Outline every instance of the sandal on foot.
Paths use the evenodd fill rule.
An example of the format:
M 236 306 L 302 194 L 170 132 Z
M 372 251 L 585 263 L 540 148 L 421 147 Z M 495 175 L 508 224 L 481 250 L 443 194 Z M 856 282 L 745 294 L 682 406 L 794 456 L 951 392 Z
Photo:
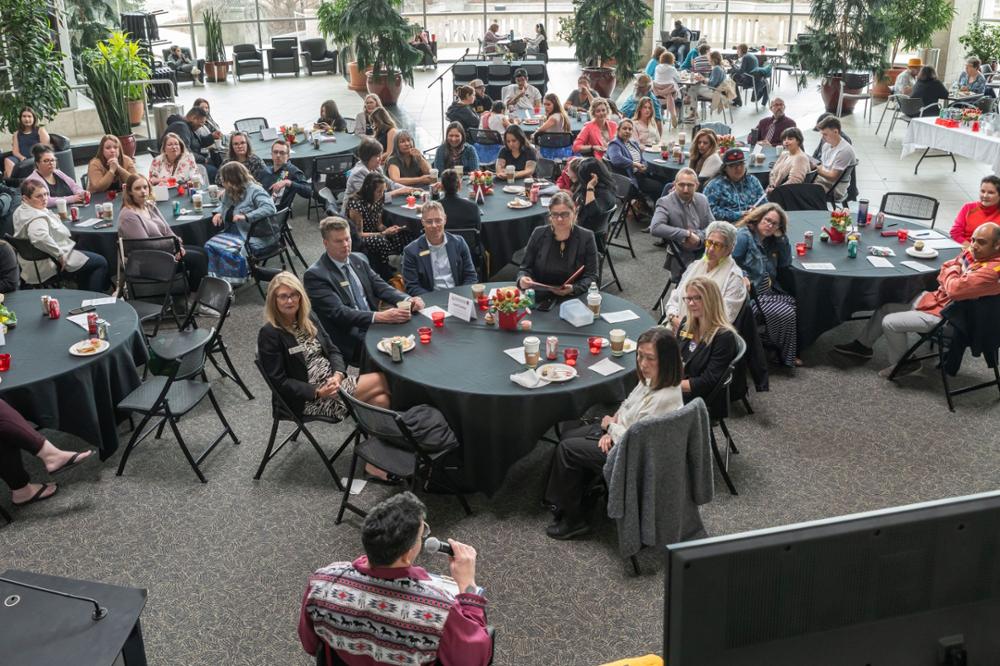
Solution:
M 76 466 L 90 459 L 93 454 L 93 450 L 89 449 L 88 450 L 77 452 L 63 465 L 49 472 L 50 475 L 55 475 L 60 474 L 71 468 Z M 81 456 L 85 456 L 82 459 Z
M 58 493 L 58 485 L 43 483 L 37 492 L 29 499 L 23 502 L 13 502 L 13 506 L 18 507 L 22 507 L 34 503 L 46 500 Z M 53 490 L 50 494 L 45 495 L 46 490 L 51 487 Z

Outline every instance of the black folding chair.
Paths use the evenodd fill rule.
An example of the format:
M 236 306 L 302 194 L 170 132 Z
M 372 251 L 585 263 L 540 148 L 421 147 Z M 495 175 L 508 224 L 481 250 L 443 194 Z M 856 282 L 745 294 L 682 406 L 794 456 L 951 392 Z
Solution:
M 234 127 L 237 132 L 249 133 L 259 131 L 260 129 L 269 127 L 267 119 L 263 117 L 249 117 L 234 121 Z
M 289 268 L 296 274 L 282 229 L 290 213 L 289 209 L 282 209 L 274 214 L 252 222 L 245 241 L 245 249 L 250 275 L 262 298 L 266 297 L 262 286 L 262 282 L 269 282 L 279 270 L 265 266 L 270 259 L 278 258 L 282 271 Z
M 327 456 L 323 449 L 306 425 L 308 423 L 338 423 L 339 420 L 321 416 L 300 415 L 294 412 L 282 397 L 270 378 L 265 372 L 258 356 L 254 362 L 267 384 L 272 396 L 272 425 L 266 450 L 254 477 L 255 480 L 260 480 L 266 466 L 289 442 L 297 441 L 299 434 L 303 434 L 320 457 L 339 490 L 345 489 L 334 467 L 334 463 L 350 443 L 359 439 L 359 432 L 356 427 L 348 437 L 332 456 Z M 276 439 L 279 426 L 282 421 L 288 421 L 294 423 L 295 429 L 275 448 Z
M 611 174 L 615 182 L 616 195 L 619 200 L 619 214 L 612 224 L 610 229 L 608 242 L 610 246 L 629 250 L 632 258 L 636 258 L 627 222 L 627 218 L 630 210 L 634 217 L 638 218 L 638 212 L 635 208 L 633 199 L 634 187 L 628 177 L 616 172 Z M 624 232 L 625 236 L 625 244 L 613 242 Z
M 312 210 L 325 211 L 328 206 L 336 204 L 337 195 L 345 191 L 348 177 L 348 173 L 356 161 L 356 157 L 352 154 L 342 154 L 315 158 L 313 162 L 311 180 L 313 195 L 310 199 L 307 208 L 307 219 L 310 218 Z
M 26 261 L 31 263 L 35 271 L 36 280 L 33 284 L 22 277 L 22 281 L 30 288 L 62 288 L 61 270 L 59 262 L 56 258 L 37 248 L 27 239 L 16 238 L 9 234 L 5 234 L 4 238 L 14 249 L 17 255 Z M 43 282 L 40 275 L 40 263 L 51 262 L 55 270 L 54 276 Z
M 0 516 L 4 519 L 6 524 L 10 524 L 13 520 L 11 515 L 0 505 Z
M 572 132 L 535 132 L 532 136 L 532 142 L 538 147 L 540 156 L 555 163 L 567 161 L 568 158 L 564 158 L 554 159 L 555 151 L 566 152 L 562 149 L 572 146 L 574 139 Z M 553 167 L 553 174 L 549 176 L 543 176 L 541 177 L 551 178 L 556 175 Z M 536 164 L 536 175 L 538 172 L 538 168 Z
M 828 209 L 826 192 L 819 183 L 794 183 L 780 185 L 768 193 L 768 201 L 779 204 L 785 211 L 824 210 Z
M 552 160 L 547 159 L 540 156 L 536 163 L 536 166 L 534 174 L 537 179 L 553 180 L 557 177 L 556 172 L 556 163 Z
M 141 323 L 155 322 L 149 338 L 157 336 L 164 317 L 169 314 L 179 329 L 180 321 L 174 295 L 179 294 L 183 303 L 189 290 L 185 271 L 175 258 L 180 245 L 173 236 L 153 239 L 119 239 L 120 257 L 123 267 L 122 272 L 125 298 L 136 311 Z M 156 246 L 171 249 L 132 249 Z
M 939 203 L 937 199 L 925 195 L 901 192 L 890 192 L 883 195 L 879 209 L 884 214 L 891 217 L 925 221 L 930 221 L 930 228 L 934 229 Z
M 429 451 L 412 435 L 398 412 L 369 405 L 340 389 L 340 394 L 360 432 L 359 440 L 354 447 L 350 471 L 335 524 L 341 524 L 345 510 L 349 510 L 363 518 L 367 514 L 349 501 L 350 490 L 355 476 L 359 459 L 409 482 L 409 489 L 415 493 L 429 480 L 435 467 L 442 473 L 434 476 L 434 481 L 457 497 L 467 515 L 471 515 L 472 511 L 465 497 L 454 485 L 440 464 L 447 455 L 460 445 L 456 445 L 436 451 Z
M 693 126 L 692 133 L 695 134 L 702 129 L 709 129 L 715 132 L 718 136 L 729 135 L 733 134 L 730 126 L 724 123 L 718 122 L 708 122 Z
M 613 207 L 604 213 L 600 226 L 593 230 L 599 255 L 598 276 L 598 281 L 601 291 L 615 283 L 621 294 L 624 289 L 615 269 L 610 251 L 610 238 L 614 214 L 618 207 Z M 613 278 L 606 283 L 603 279 L 603 271 L 606 263 Z
M 467 130 L 467 135 L 469 143 L 473 146 L 477 153 L 481 166 L 487 167 L 496 163 L 498 153 L 503 145 L 503 140 L 499 132 L 494 130 L 473 128 Z
M 666 243 L 666 255 L 664 266 L 668 274 L 668 278 L 655 303 L 651 310 L 659 309 L 661 316 L 658 323 L 662 326 L 666 321 L 665 301 L 671 288 L 679 285 L 680 278 L 686 270 L 689 262 L 684 259 L 684 254 L 681 248 L 676 242 L 668 240 Z M 672 265 L 675 262 L 679 265 L 676 271 Z
M 484 281 L 488 279 L 490 275 L 490 253 L 482 246 L 481 234 L 479 230 L 472 228 L 458 228 L 456 229 L 449 229 L 449 233 L 461 237 L 465 241 L 469 248 L 480 279 Z
M 724 419 L 728 416 L 730 401 L 730 389 L 736 369 L 746 352 L 747 348 L 746 342 L 736 333 L 737 345 L 737 353 L 731 361 L 726 371 L 705 399 L 711 417 L 710 440 L 712 451 L 721 475 L 731 494 L 737 495 L 738 493 L 728 471 L 730 453 L 740 454 Z M 727 449 L 724 459 L 720 451 L 715 433 L 715 425 L 719 426 L 727 442 Z
M 304 269 L 308 269 L 309 265 L 298 247 L 293 235 L 289 222 L 292 213 L 290 208 L 277 211 L 275 218 L 275 222 L 280 225 L 280 233 L 283 241 L 286 247 L 286 253 L 290 266 L 294 272 L 294 264 L 292 260 L 292 254 L 299 260 Z
M 901 120 L 907 124 L 914 118 L 921 117 L 926 110 L 933 109 L 937 110 L 940 105 L 936 102 L 926 105 L 922 105 L 922 98 L 912 97 L 904 95 L 892 95 L 886 105 L 888 107 L 889 103 L 894 102 L 895 106 L 888 130 L 884 140 L 883 146 L 886 146 L 897 120 Z M 879 127 L 881 126 L 881 117 Z
M 169 425 L 185 457 L 202 483 L 208 482 L 199 465 L 228 434 L 235 446 L 240 443 L 221 410 L 205 374 L 204 367 L 208 346 L 214 334 L 212 329 L 200 329 L 167 338 L 154 338 L 150 344 L 150 350 L 170 367 L 169 374 L 150 377 L 118 403 L 117 408 L 123 412 L 143 414 L 142 418 L 136 427 L 123 453 L 116 475 L 122 476 L 129 457 L 136 446 L 155 430 L 158 440 L 165 426 Z M 193 457 L 177 425 L 180 418 L 192 411 L 207 395 L 224 429 L 197 459 Z M 155 418 L 155 423 L 145 428 Z

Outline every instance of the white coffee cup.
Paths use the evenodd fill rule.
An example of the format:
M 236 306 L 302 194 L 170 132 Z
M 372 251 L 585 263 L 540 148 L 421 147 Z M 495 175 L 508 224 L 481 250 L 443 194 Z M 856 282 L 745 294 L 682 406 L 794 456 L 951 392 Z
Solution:
M 65 219 L 67 218 L 68 214 L 67 202 L 65 198 L 61 198 L 56 200 L 56 209 L 58 214 L 60 218 Z
M 464 173 L 464 166 L 462 165 L 454 165 L 454 170 L 460 179 L 463 177 Z
M 194 210 L 201 211 L 203 207 L 203 201 L 202 196 L 200 192 L 196 192 L 192 197 L 192 202 Z
M 208 190 L 209 196 L 212 201 L 217 201 L 219 194 L 219 188 L 216 184 L 212 184 L 208 186 Z
M 540 341 L 538 337 L 530 336 L 523 339 L 523 345 L 526 363 L 530 368 L 536 368 L 540 360 Z
M 437 182 L 439 175 L 439 170 L 435 168 L 431 168 L 429 173 L 435 182 Z
M 622 329 L 612 329 L 608 335 L 610 342 L 612 356 L 621 357 L 624 353 L 624 344 L 626 337 L 626 331 Z

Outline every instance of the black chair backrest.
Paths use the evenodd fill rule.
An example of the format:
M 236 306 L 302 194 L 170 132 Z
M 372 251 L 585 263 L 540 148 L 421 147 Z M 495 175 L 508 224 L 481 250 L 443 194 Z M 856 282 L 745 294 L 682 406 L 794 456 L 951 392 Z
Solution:
M 670 31 L 660 30 L 660 39 L 661 43 L 666 44 L 670 42 Z
M 821 184 L 813 183 L 797 183 L 778 186 L 768 194 L 768 201 L 779 204 L 785 211 L 827 210 L 826 194 Z
M 139 279 L 145 281 L 153 281 L 163 283 L 169 283 L 173 281 L 177 270 L 176 260 L 173 254 L 159 250 L 140 249 L 142 250 L 134 250 L 127 256 L 125 264 L 125 273 L 126 279 Z
M 564 148 L 572 145 L 573 141 L 573 135 L 569 132 L 538 132 L 533 134 L 532 139 L 536 146 L 550 148 Z
M 452 70 L 453 80 L 458 84 L 464 84 L 478 77 L 478 70 L 475 64 L 459 63 L 454 65 Z
M 275 57 L 291 57 L 296 55 L 298 48 L 298 37 L 272 37 L 271 42 L 272 49 Z
M 747 349 L 746 343 L 738 333 L 732 332 L 736 339 L 737 347 L 736 353 L 729 363 L 727 369 L 716 384 L 705 398 L 705 401 L 712 419 L 724 418 L 728 415 L 729 399 L 724 399 L 733 380 L 735 370 L 745 354 Z
M 267 245 L 281 244 L 282 240 L 281 235 L 281 231 L 284 225 L 286 225 L 291 212 L 289 208 L 282 208 L 275 213 L 255 221 L 251 224 L 247 234 L 247 240 L 249 245 L 250 239 L 259 239 L 265 241 Z
M 629 178 L 621 173 L 617 172 L 613 172 L 612 175 L 615 185 L 616 196 L 622 200 L 627 200 L 632 190 L 632 184 Z
M 327 187 L 335 194 L 346 189 L 348 171 L 352 168 L 357 159 L 351 154 L 345 154 L 320 157 L 315 159 L 313 163 L 312 181 L 315 187 L 324 180 Z
M 260 374 L 268 387 L 272 397 L 272 417 L 277 420 L 294 421 L 297 423 L 301 420 L 291 409 L 279 392 L 269 375 L 265 372 L 258 353 L 255 356 L 255 364 Z M 319 653 L 324 652 L 320 648 Z
M 327 44 L 325 39 L 321 38 L 313 38 L 309 39 L 305 39 L 300 42 L 300 47 L 304 53 L 308 53 L 313 60 L 323 59 L 327 51 Z
M 5 239 L 14 249 L 19 256 L 28 261 L 35 261 L 50 260 L 57 263 L 53 257 L 35 247 L 28 239 L 24 239 L 16 238 L 9 234 L 5 234 Z
M 940 202 L 932 197 L 925 195 L 901 192 L 890 192 L 883 195 L 879 209 L 887 215 L 912 219 L 927 220 L 935 220 Z
M 134 251 L 143 250 L 155 250 L 169 253 L 173 255 L 180 251 L 180 242 L 178 238 L 173 236 L 166 236 L 164 237 L 140 238 L 129 239 L 120 238 L 124 255 L 127 259 Z
M 536 162 L 536 166 L 534 174 L 536 178 L 551 180 L 556 177 L 556 163 L 553 161 L 545 158 L 539 157 Z
M 397 413 L 393 411 L 369 405 L 340 389 L 339 393 L 358 427 L 367 436 L 374 437 L 404 449 L 420 451 L 419 445 L 414 439 Z
M 260 131 L 260 129 L 269 127 L 267 119 L 263 117 L 250 117 L 241 119 L 234 122 L 235 131 L 248 133 Z
M 228 318 L 229 312 L 233 302 L 233 287 L 223 279 L 211 276 L 205 276 L 200 282 L 195 299 L 195 305 L 210 309 L 219 315 L 215 324 L 216 334 L 219 334 Z M 196 318 L 198 307 L 191 307 L 187 317 L 181 328 L 186 329 L 190 327 L 197 328 Z
M 233 55 L 236 60 L 245 60 L 260 59 L 262 55 L 255 44 L 237 44 L 233 46 Z
M 486 129 L 466 129 L 469 142 L 481 145 L 502 145 L 502 138 L 498 131 Z
M 922 112 L 923 104 L 923 100 L 916 97 L 897 96 L 897 102 L 901 113 L 909 118 L 920 117 Z M 937 104 L 933 104 L 932 107 L 937 107 Z
M 546 71 L 545 65 L 540 63 L 524 63 L 523 68 L 531 81 L 544 79 Z
M 700 40 L 701 34 L 700 30 L 690 30 L 690 40 L 692 44 L 696 43 Z
M 492 63 L 488 65 L 488 77 L 491 82 L 502 81 L 508 83 L 510 83 L 512 79 L 512 69 L 510 65 L 499 63 Z

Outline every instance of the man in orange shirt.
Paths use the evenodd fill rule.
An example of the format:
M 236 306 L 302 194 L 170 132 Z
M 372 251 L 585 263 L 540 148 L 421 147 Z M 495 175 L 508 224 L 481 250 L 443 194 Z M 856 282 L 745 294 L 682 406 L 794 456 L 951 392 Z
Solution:
M 890 366 L 879 372 L 880 376 L 887 378 L 908 348 L 907 333 L 927 333 L 941 321 L 940 312 L 953 301 L 968 300 L 1000 294 L 1000 225 L 988 221 L 974 231 L 969 248 L 954 259 L 943 263 L 938 276 L 938 289 L 933 292 L 922 292 L 911 304 L 887 303 L 878 308 L 868 322 L 860 337 L 847 344 L 833 346 L 837 352 L 866 359 L 872 359 L 874 342 L 882 335 L 886 337 Z M 910 374 L 920 369 L 919 361 L 911 361 L 900 368 L 897 376 Z

